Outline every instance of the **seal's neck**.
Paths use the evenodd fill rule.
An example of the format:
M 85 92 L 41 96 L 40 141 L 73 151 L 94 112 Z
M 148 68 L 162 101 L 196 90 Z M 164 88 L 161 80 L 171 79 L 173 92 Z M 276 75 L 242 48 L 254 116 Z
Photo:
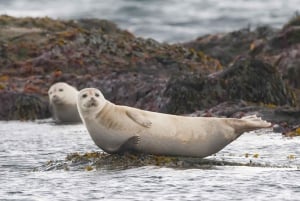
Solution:
M 106 101 L 104 105 L 102 105 L 100 109 L 99 108 L 98 112 L 96 112 L 95 118 L 99 118 L 106 115 L 110 110 L 111 112 L 111 110 L 114 106 L 114 104 L 108 101 Z

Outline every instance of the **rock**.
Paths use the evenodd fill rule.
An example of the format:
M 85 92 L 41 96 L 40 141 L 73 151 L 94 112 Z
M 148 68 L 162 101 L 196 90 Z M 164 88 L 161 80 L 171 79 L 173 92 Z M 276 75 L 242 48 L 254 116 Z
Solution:
M 27 94 L 12 92 L 0 92 L 0 101 L 1 105 L 0 110 L 0 120 L 31 120 L 45 118 L 49 118 L 50 114 L 48 108 L 48 103 L 39 97 L 35 95 L 31 95 Z
M 284 128 L 280 125 L 279 124 L 275 124 L 274 126 L 273 124 L 273 132 L 276 133 L 283 133 L 284 132 Z
M 231 66 L 224 70 L 207 76 L 189 77 L 191 76 L 179 76 L 170 81 L 164 94 L 164 96 L 169 98 L 165 111 L 178 114 L 183 113 L 190 113 L 196 110 L 203 110 L 214 106 L 226 101 L 230 101 L 243 100 L 249 102 L 278 105 L 295 105 L 295 100 L 292 92 L 285 84 L 282 80 L 279 73 L 275 67 L 261 60 L 255 59 L 251 57 L 241 57 L 234 61 L 234 62 Z
M 96 169 L 116 170 L 140 167 L 147 166 L 153 166 L 173 168 L 184 169 L 196 168 L 199 169 L 210 169 L 214 168 L 218 166 L 250 166 L 263 167 L 266 165 L 253 163 L 249 161 L 241 163 L 224 161 L 225 160 L 219 160 L 198 158 L 178 157 L 161 156 L 141 154 L 126 153 L 121 155 L 116 154 L 112 155 L 101 152 L 89 152 L 84 154 L 77 153 L 73 153 L 68 155 L 65 160 L 61 161 L 50 161 L 40 167 L 34 169 L 37 171 L 65 170 L 79 170 L 90 171 Z
M 294 55 L 299 50 L 291 52 L 296 47 L 292 47 L 296 45 L 300 42 L 299 32 L 299 17 L 297 18 L 295 17 L 291 22 L 284 26 L 281 30 L 277 30 L 269 27 L 259 27 L 252 31 L 248 28 L 228 33 L 219 34 L 202 36 L 197 39 L 196 40 L 184 43 L 183 46 L 194 49 L 197 51 L 202 51 L 206 54 L 218 59 L 225 68 L 239 56 L 255 56 L 259 55 L 261 57 L 268 58 L 271 63 L 275 65 L 278 59 L 282 57 L 286 59 L 287 55 Z M 290 53 L 287 53 L 283 56 L 277 56 L 289 50 Z
M 262 60 L 247 57 L 238 59 L 227 69 L 222 72 L 218 77 L 222 79 L 227 90 L 228 95 L 230 99 L 238 98 L 243 100 L 248 101 L 259 103 L 281 105 L 295 105 L 295 101 L 291 90 L 286 86 L 281 77 L 275 66 L 270 65 Z
M 274 37 L 270 40 L 271 46 L 275 48 L 286 48 L 292 45 L 294 45 L 298 43 L 300 43 L 300 25 L 298 26 L 288 26 L 283 29 Z
M 126 105 L 148 110 L 176 114 L 188 114 L 199 110 L 199 115 L 212 116 L 233 116 L 240 117 L 249 112 L 272 106 L 272 111 L 281 106 L 285 105 L 289 107 L 299 106 L 300 95 L 298 73 L 298 60 L 299 54 L 298 39 L 294 38 L 287 46 L 281 44 L 285 39 L 285 35 L 297 37 L 298 31 L 294 21 L 283 30 L 278 31 L 268 27 L 260 27 L 254 30 L 245 29 L 230 33 L 206 36 L 190 43 L 182 44 L 172 44 L 160 43 L 152 39 L 137 38 L 128 31 L 119 29 L 114 23 L 106 20 L 91 19 L 73 20 L 55 20 L 48 18 L 16 18 L 4 15 L 0 17 L 0 100 L 8 107 L 0 109 L 1 119 L 30 119 L 48 117 L 47 96 L 47 90 L 53 83 L 61 81 L 74 86 L 79 90 L 86 87 L 95 87 L 101 90 L 107 99 L 117 104 Z M 230 102 L 240 102 L 238 106 L 232 105 L 229 109 Z M 15 102 L 23 108 L 16 108 Z M 289 119 L 282 120 L 289 123 Z M 222 104 L 227 110 L 222 109 Z
M 0 59 L 1 76 L 6 79 L 0 79 L 0 83 L 4 92 L 11 91 L 22 93 L 34 93 L 44 98 L 48 89 L 53 83 L 62 81 L 81 89 L 87 87 L 95 87 L 101 89 L 106 97 L 113 102 L 142 108 L 154 111 L 161 111 L 168 99 L 162 96 L 167 84 L 173 75 L 179 75 L 192 76 L 200 74 L 206 75 L 222 68 L 217 60 L 196 51 L 184 48 L 179 45 L 171 45 L 164 43 L 159 43 L 151 39 L 137 38 L 130 33 L 117 28 L 115 24 L 105 20 L 89 19 L 73 21 L 53 20 L 49 18 L 15 18 L 7 16 L 0 16 L 0 37 L 4 42 L 3 51 L 7 59 Z
M 299 27 L 300 23 L 300 18 L 297 13 L 282 29 L 278 30 L 267 27 L 259 27 L 252 31 L 249 29 L 244 29 L 237 31 L 228 33 L 203 36 L 194 41 L 189 42 L 182 44 L 186 47 L 193 48 L 198 51 L 203 51 L 204 53 L 219 59 L 225 69 L 230 66 L 229 64 L 239 57 L 249 56 L 266 62 L 277 68 L 283 80 L 291 90 L 295 101 L 295 105 L 300 106 L 300 83 L 299 79 L 300 75 L 300 39 L 299 35 L 300 31 Z
M 212 35 L 208 35 L 202 36 L 193 41 L 187 42 L 183 44 L 186 47 L 195 49 L 197 51 L 202 51 L 212 57 L 218 59 L 223 66 L 228 66 L 236 57 L 241 55 L 243 56 L 248 55 L 249 51 L 254 48 L 254 44 L 259 42 L 260 44 L 272 37 L 276 32 L 276 30 L 272 28 L 266 26 L 262 26 L 255 29 L 255 30 L 251 31 L 250 28 L 246 28 L 228 33 L 224 33 Z

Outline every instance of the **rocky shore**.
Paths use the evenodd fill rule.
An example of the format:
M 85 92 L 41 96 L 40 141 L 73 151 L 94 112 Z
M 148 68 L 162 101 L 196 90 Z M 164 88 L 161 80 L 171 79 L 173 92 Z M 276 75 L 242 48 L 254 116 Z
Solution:
M 88 19 L 63 21 L 46 18 L 15 18 L 10 16 L 2 15 L 0 19 L 0 120 L 32 120 L 50 117 L 47 91 L 53 83 L 61 81 L 69 83 L 79 89 L 87 87 L 95 87 L 101 90 L 107 99 L 115 103 L 137 107 L 142 109 L 167 113 L 197 116 L 214 116 L 241 117 L 248 114 L 256 113 L 275 124 L 274 130 L 289 136 L 300 135 L 300 17 L 296 16 L 279 30 L 269 27 L 259 27 L 254 30 L 244 29 L 228 33 L 207 35 L 186 43 L 176 44 L 160 43 L 152 39 L 138 38 L 128 31 L 119 29 L 114 23 L 106 20 Z

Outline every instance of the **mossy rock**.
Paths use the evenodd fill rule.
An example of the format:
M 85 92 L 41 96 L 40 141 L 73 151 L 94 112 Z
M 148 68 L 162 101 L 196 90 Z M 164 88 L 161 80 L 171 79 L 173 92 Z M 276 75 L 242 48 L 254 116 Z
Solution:
M 200 110 L 204 108 L 208 108 L 219 103 L 219 102 L 223 101 L 222 96 L 225 91 L 216 83 L 211 82 L 206 76 L 196 75 L 190 76 L 188 75 L 174 76 L 169 82 L 163 95 L 169 99 L 168 103 L 161 110 L 166 113 L 179 114 L 185 114 L 194 112 L 196 110 Z
M 241 58 L 234 63 L 231 67 L 224 71 L 220 78 L 224 79 L 225 85 L 228 95 L 230 99 L 242 99 L 248 101 L 257 103 L 261 102 L 265 104 L 284 105 L 294 105 L 295 101 L 291 90 L 286 86 L 281 77 L 275 66 L 261 60 L 250 58 Z
M 241 163 L 208 159 L 201 158 L 181 157 L 175 157 L 154 155 L 126 153 L 121 155 L 117 154 L 109 154 L 102 152 L 90 152 L 86 153 L 72 153 L 67 156 L 65 160 L 61 161 L 52 160 L 48 162 L 40 167 L 35 168 L 35 171 L 68 170 L 81 170 L 85 171 L 100 170 L 121 170 L 140 167 L 149 166 L 165 167 L 179 169 L 187 169 L 191 168 L 204 169 L 213 169 L 217 166 L 259 166 L 259 164 L 247 163 Z
M 276 68 L 272 65 L 262 60 L 255 59 L 251 57 L 241 57 L 234 62 L 231 66 L 224 70 L 209 76 L 197 76 L 189 77 L 188 75 L 184 76 L 176 76 L 169 83 L 164 95 L 169 98 L 169 101 L 165 108 L 165 112 L 178 114 L 208 108 L 226 101 L 242 100 L 259 104 L 262 103 L 266 105 L 275 105 L 273 106 L 289 105 L 294 106 L 296 101 L 292 91 L 289 87 L 287 87 Z
M 250 160 L 244 160 L 245 158 L 249 157 L 249 154 L 246 154 L 243 162 L 237 162 L 222 160 L 210 159 L 204 158 L 182 157 L 175 157 L 154 155 L 126 153 L 121 155 L 115 154 L 111 155 L 103 152 L 90 152 L 86 153 L 72 153 L 67 156 L 65 160 L 52 160 L 41 166 L 34 169 L 34 171 L 50 171 L 54 170 L 79 171 L 107 170 L 122 170 L 141 167 L 149 166 L 164 167 L 176 169 L 214 169 L 220 166 L 239 166 L 262 167 L 276 167 L 266 164 L 262 164 L 254 162 Z M 260 156 L 258 154 L 254 154 L 251 158 L 256 158 Z
M 270 40 L 270 43 L 271 47 L 276 48 L 286 48 L 300 43 L 300 26 L 288 26 L 284 28 L 278 34 Z
M 0 95 L 0 100 L 1 104 L 0 111 L 0 120 L 33 120 L 37 119 L 48 118 L 50 117 L 50 113 L 48 107 L 48 103 L 44 100 L 38 96 L 21 93 L 9 92 L 1 92 Z

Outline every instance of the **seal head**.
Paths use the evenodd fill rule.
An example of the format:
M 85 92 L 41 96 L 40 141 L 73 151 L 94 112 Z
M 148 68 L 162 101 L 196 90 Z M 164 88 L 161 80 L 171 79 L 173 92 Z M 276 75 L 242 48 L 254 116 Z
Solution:
M 53 118 L 56 122 L 63 123 L 72 123 L 81 122 L 81 121 L 77 108 L 76 104 L 78 91 L 77 90 L 77 89 L 64 82 L 59 82 L 54 84 L 49 88 L 48 93 L 50 104 L 50 108 Z
M 80 111 L 80 115 L 83 117 L 89 116 L 94 114 L 95 115 L 100 112 L 107 102 L 103 95 L 98 89 L 92 88 L 88 88 L 81 90 L 78 94 L 77 99 L 78 105 L 77 103 L 78 111 Z

